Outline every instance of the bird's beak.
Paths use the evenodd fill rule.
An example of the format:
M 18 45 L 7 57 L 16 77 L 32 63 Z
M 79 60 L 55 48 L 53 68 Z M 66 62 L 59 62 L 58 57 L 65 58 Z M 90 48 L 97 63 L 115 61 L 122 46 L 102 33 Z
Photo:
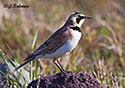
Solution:
M 87 19 L 91 19 L 91 16 L 86 16 L 83 18 Z

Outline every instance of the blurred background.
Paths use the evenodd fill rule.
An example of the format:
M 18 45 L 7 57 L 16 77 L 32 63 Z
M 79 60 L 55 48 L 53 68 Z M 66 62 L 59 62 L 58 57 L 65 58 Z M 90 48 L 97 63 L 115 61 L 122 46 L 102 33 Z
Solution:
M 125 0 L 56 0 L 58 1 L 52 0 L 36 0 L 38 1 L 32 0 L 1 0 L 0 3 L 0 49 L 8 56 L 12 59 L 16 59 L 21 64 L 28 54 L 29 54 L 37 48 L 54 32 L 60 27 L 62 26 L 67 19 L 73 12 L 73 11 L 77 11 L 86 15 L 92 16 L 92 20 L 86 20 L 82 27 L 82 37 L 77 47 L 71 54 L 66 56 L 61 59 L 61 62 L 66 70 L 68 70 L 76 72 L 87 72 L 92 74 L 98 78 L 104 85 L 115 85 L 121 87 L 125 86 Z M 49 61 L 47 60 L 37 60 L 38 65 L 41 69 L 38 73 L 38 74 L 43 70 L 44 70 L 44 74 L 49 74 L 55 73 L 60 71 Z M 29 8 L 11 8 L 9 9 L 4 7 L 5 4 L 15 4 L 13 3 L 20 4 L 29 5 Z M 35 46 L 33 50 L 32 48 L 33 40 L 36 33 L 38 33 Z M 8 48 L 8 45 L 12 50 L 14 52 L 15 58 L 12 57 L 10 52 Z M 2 59 L 0 59 L 0 64 L 2 61 Z

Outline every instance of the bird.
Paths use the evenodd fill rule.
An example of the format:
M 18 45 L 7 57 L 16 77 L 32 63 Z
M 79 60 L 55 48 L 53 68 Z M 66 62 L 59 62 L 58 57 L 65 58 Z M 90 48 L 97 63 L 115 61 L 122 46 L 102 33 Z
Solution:
M 23 63 L 16 68 L 15 69 L 14 71 L 16 71 L 20 68 L 33 60 L 40 58 L 44 58 L 45 60 L 45 58 L 52 59 L 54 64 L 59 68 L 61 72 L 64 72 L 65 71 L 60 63 L 58 59 L 65 55 L 70 53 L 77 45 L 79 41 L 81 38 L 81 27 L 85 20 L 87 19 L 91 19 L 91 16 L 87 16 L 83 14 L 76 11 L 74 11 L 68 18 L 67 20 L 62 27 L 61 27 L 46 40 L 43 44 L 39 46 L 39 48 L 34 51 L 34 52 L 27 56 Z

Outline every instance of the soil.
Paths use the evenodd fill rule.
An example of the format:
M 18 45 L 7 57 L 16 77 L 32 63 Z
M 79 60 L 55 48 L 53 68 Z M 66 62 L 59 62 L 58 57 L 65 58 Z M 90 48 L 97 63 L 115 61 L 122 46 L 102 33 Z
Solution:
M 99 82 L 94 76 L 88 73 L 84 72 L 83 73 L 81 72 L 76 73 L 68 71 L 63 72 L 65 73 L 61 72 L 54 75 L 46 76 L 45 76 L 41 78 L 35 80 L 30 83 L 27 88 L 104 88 L 104 86 L 100 83 Z

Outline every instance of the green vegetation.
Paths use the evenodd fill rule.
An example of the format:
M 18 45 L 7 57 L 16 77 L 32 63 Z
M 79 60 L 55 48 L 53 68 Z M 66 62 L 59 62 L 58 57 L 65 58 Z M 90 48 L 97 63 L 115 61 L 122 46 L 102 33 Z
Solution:
M 82 38 L 77 47 L 69 56 L 62 57 L 60 61 L 65 69 L 76 72 L 87 72 L 92 74 L 97 77 L 100 82 L 106 86 L 110 86 L 112 88 L 124 88 L 125 86 L 125 29 L 125 16 L 124 9 L 125 0 L 121 0 L 117 1 L 113 0 L 112 1 L 108 0 L 88 0 L 90 1 L 82 0 L 60 0 L 55 2 L 54 0 L 45 0 L 29 1 L 31 0 L 25 1 L 20 1 L 23 3 L 29 5 L 29 8 L 25 8 L 21 9 L 20 8 L 14 9 L 10 9 L 4 8 L 5 1 L 1 0 L 0 3 L 0 58 L 0 62 L 8 63 L 8 61 L 15 67 L 23 62 L 27 55 L 31 53 L 37 48 L 55 31 L 63 24 L 68 16 L 75 10 L 80 12 L 86 15 L 92 16 L 92 20 L 86 21 L 82 28 Z M 40 60 L 35 60 L 27 65 L 28 66 L 23 67 L 29 74 L 29 79 L 25 78 L 25 72 L 19 70 L 19 75 L 16 82 L 14 82 L 9 74 L 5 75 L 7 76 L 8 80 L 9 87 L 14 85 L 18 88 L 22 87 L 26 87 L 26 85 L 34 79 L 38 78 L 43 75 L 48 75 L 56 73 L 60 71 L 52 64 L 52 61 L 48 60 L 38 59 Z M 22 78 L 24 84 L 22 86 L 19 81 L 19 78 Z M 5 2 L 9 4 L 11 2 Z M 15 2 L 18 3 L 20 2 Z

